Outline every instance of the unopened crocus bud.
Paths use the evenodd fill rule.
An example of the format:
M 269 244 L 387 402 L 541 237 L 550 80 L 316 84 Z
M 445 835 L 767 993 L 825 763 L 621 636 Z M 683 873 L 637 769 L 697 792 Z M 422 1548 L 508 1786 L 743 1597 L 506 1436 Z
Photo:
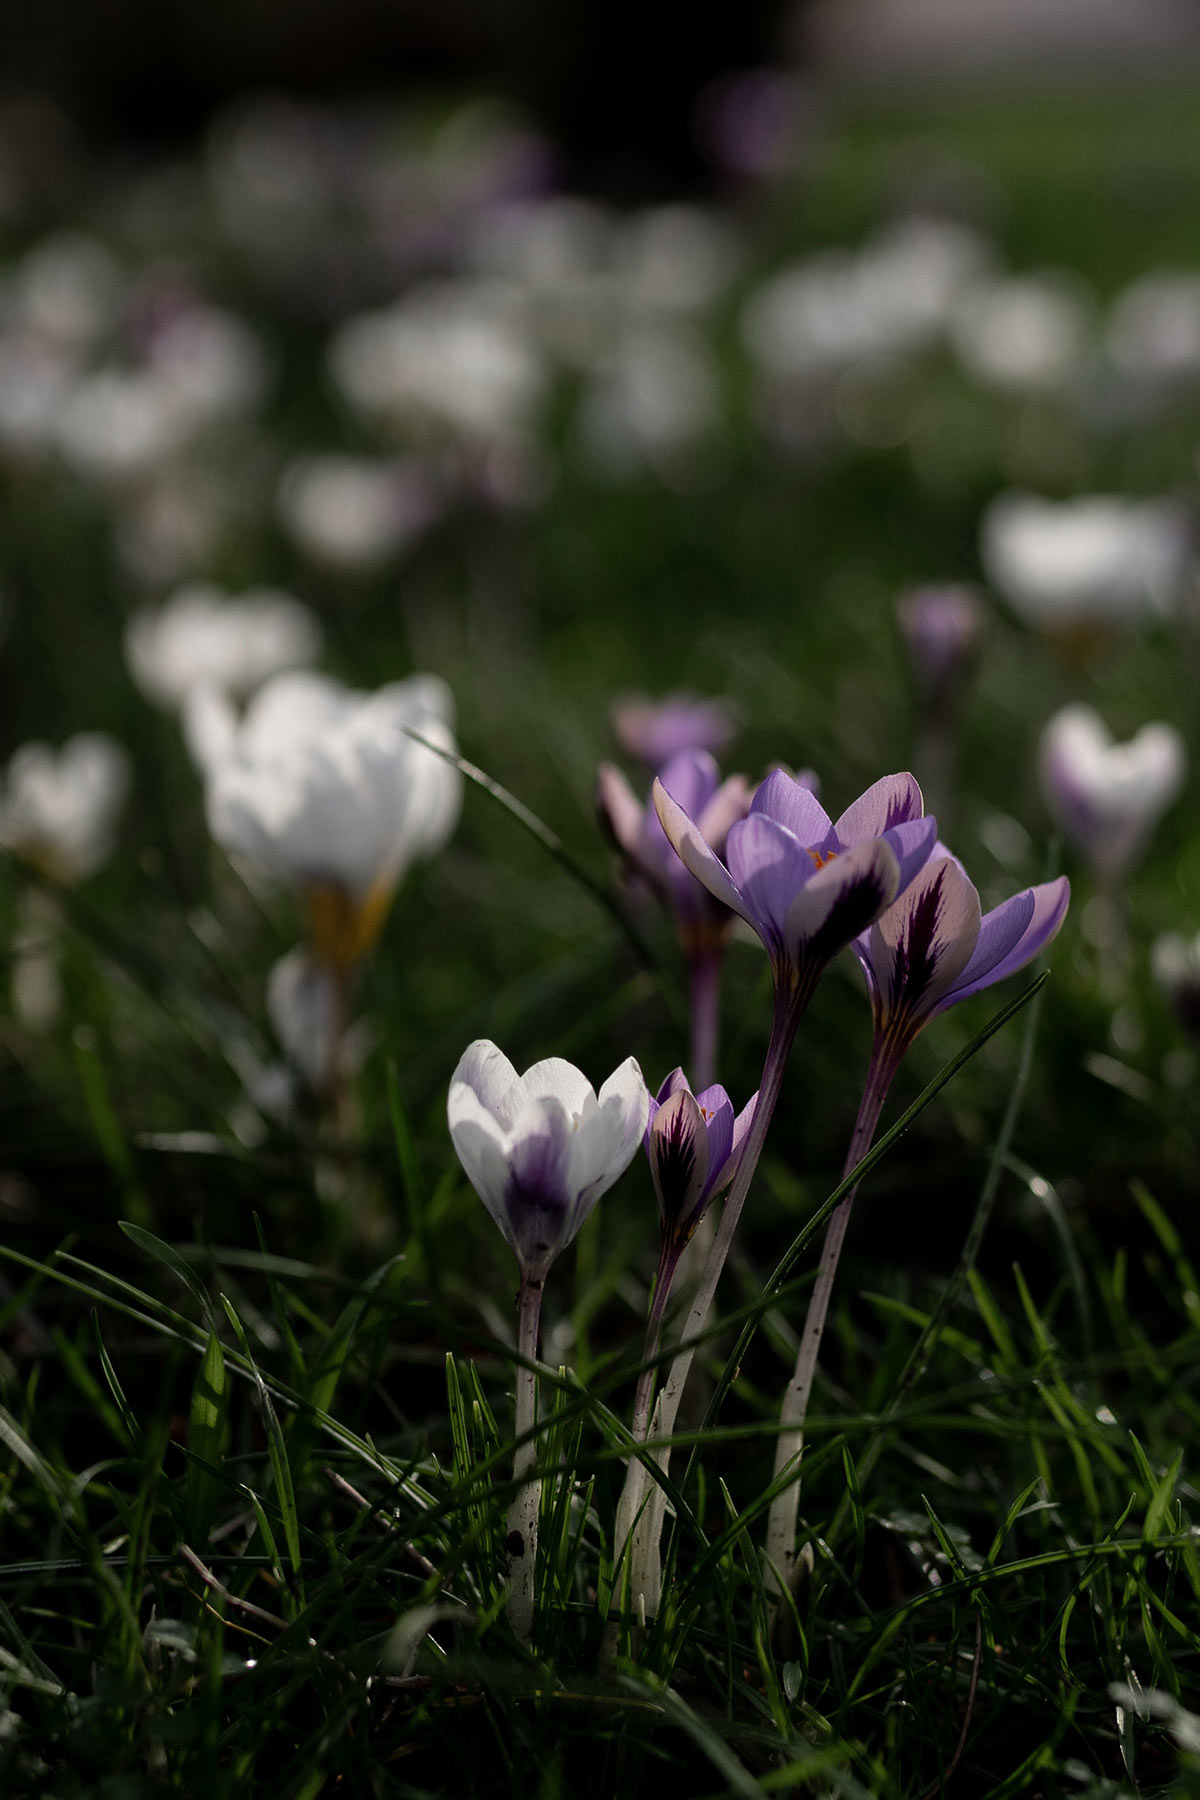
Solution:
M 1040 783 L 1049 810 L 1076 848 L 1087 858 L 1098 876 L 1110 878 L 1123 874 L 1140 859 L 1159 818 L 1181 789 L 1187 767 L 1183 739 L 1175 726 L 1160 722 L 1145 725 L 1128 743 L 1116 744 L 1100 716 L 1087 705 L 1072 705 L 1053 715 L 1042 732 L 1039 760 Z
M 692 1237 L 711 1201 L 733 1180 L 755 1109 L 756 1094 L 737 1117 L 725 1089 L 718 1083 L 693 1096 L 681 1067 L 673 1070 L 650 1103 L 645 1145 L 660 1213 L 664 1262 L 673 1263 Z

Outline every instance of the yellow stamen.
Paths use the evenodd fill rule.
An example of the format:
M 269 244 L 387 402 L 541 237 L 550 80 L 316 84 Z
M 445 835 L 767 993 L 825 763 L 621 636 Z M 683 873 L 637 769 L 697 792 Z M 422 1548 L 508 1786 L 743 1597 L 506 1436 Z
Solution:
M 835 849 L 823 852 L 809 848 L 807 852 L 813 861 L 816 868 L 820 870 L 837 857 L 839 853 Z

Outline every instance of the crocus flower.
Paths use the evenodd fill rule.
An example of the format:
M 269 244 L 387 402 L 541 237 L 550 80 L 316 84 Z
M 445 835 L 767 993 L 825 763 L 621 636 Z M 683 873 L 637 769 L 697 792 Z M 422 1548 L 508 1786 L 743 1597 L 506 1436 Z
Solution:
M 638 801 L 623 774 L 612 764 L 602 764 L 598 772 L 597 806 L 600 817 L 625 858 L 627 867 L 657 893 L 674 917 L 689 975 L 693 1070 L 704 1086 L 714 1078 L 717 1046 L 720 972 L 724 948 L 735 915 L 687 870 L 667 838 L 655 809 Z M 753 791 L 742 775 L 732 776 L 722 783 L 713 757 L 704 749 L 684 749 L 672 756 L 659 774 L 664 787 L 692 818 L 714 854 L 721 855 L 730 826 L 748 812 Z
M 1056 935 L 1066 914 L 1070 887 L 1066 876 L 1025 890 L 983 915 L 978 893 L 960 864 L 941 843 L 901 897 L 852 946 L 863 968 L 872 1005 L 877 1054 L 893 1068 L 920 1030 L 939 1013 L 1024 967 Z
M 196 583 L 178 589 L 158 611 L 142 610 L 132 617 L 125 634 L 126 657 L 135 680 L 149 698 L 162 707 L 177 709 L 196 686 L 212 686 L 231 695 L 245 696 L 271 676 L 314 660 L 321 650 L 321 631 L 309 609 L 286 593 L 258 588 L 235 597 L 214 586 Z
M 984 628 L 984 612 L 976 592 L 964 584 L 927 585 L 904 593 L 897 601 L 896 611 L 915 680 L 924 700 L 941 709 L 953 699 L 974 663 Z
M 703 1330 L 777 1101 L 795 1032 L 817 982 L 831 958 L 864 930 L 902 893 L 930 855 L 937 834 L 936 820 L 923 817 L 921 791 L 911 774 L 896 774 L 877 782 L 833 823 L 808 787 L 777 769 L 758 787 L 747 816 L 728 829 L 723 861 L 707 842 L 698 824 L 657 780 L 653 789 L 662 827 L 688 869 L 715 897 L 753 926 L 771 956 L 776 988 L 775 1011 L 758 1098 L 729 1194 L 677 1352 L 655 1408 L 655 1435 L 670 1438 L 694 1351 L 694 1341 Z M 658 1486 L 643 1505 L 645 1482 L 639 1458 L 630 1461 L 618 1514 L 617 1554 L 630 1536 L 629 1584 L 637 1605 L 650 1616 L 658 1605 L 661 1575 L 658 1545 L 664 1513 Z M 656 1458 L 665 1471 L 669 1452 L 664 1448 Z
M 495 1044 L 479 1039 L 464 1052 L 450 1085 L 447 1117 L 454 1147 L 471 1182 L 518 1259 L 521 1275 L 518 1309 L 515 1480 L 519 1483 L 508 1513 L 509 1576 L 506 1611 L 515 1632 L 523 1642 L 532 1636 L 540 1480 L 528 1478 L 535 1460 L 536 1395 L 535 1374 L 541 1299 L 547 1269 L 576 1233 L 599 1197 L 614 1183 L 634 1157 L 647 1120 L 649 1097 L 636 1060 L 629 1058 L 605 1081 L 598 1094 L 578 1069 L 558 1057 L 535 1063 L 522 1077 Z
M 117 818 L 130 784 L 130 760 L 124 748 L 106 733 L 84 732 L 68 740 L 59 751 L 42 742 L 30 742 L 19 748 L 11 759 L 0 795 L 0 844 L 55 883 L 69 885 L 87 878 L 107 860 L 114 843 Z
M 340 572 L 354 574 L 374 572 L 401 554 L 436 517 L 438 503 L 432 483 L 415 459 L 382 460 L 336 454 L 297 457 L 283 470 L 275 507 L 284 530 L 308 557 Z
M 333 967 L 350 968 L 370 949 L 381 927 L 395 886 L 410 863 L 439 849 L 456 824 L 462 780 L 452 765 L 409 735 L 409 727 L 436 744 L 452 750 L 450 693 L 440 679 L 418 675 L 368 694 L 356 693 L 323 676 L 297 671 L 277 676 L 258 692 L 240 723 L 231 707 L 208 689 L 206 717 L 190 719 L 194 739 L 207 770 L 207 810 L 211 833 L 228 851 L 303 890 L 309 907 L 312 945 L 319 957 Z
M 696 750 L 716 752 L 725 747 L 733 736 L 736 721 L 728 703 L 718 698 L 704 698 L 681 690 L 654 700 L 641 695 L 629 695 L 616 702 L 612 710 L 612 726 L 620 746 L 652 770 L 658 770 L 681 751 Z
M 910 1044 L 932 1017 L 1025 966 L 1054 936 L 1065 918 L 1070 888 L 1065 877 L 1024 891 L 982 916 L 978 893 L 958 861 L 940 843 L 897 901 L 856 939 L 853 946 L 866 974 L 875 1024 L 872 1057 L 844 1169 L 847 1176 L 868 1151 L 892 1080 Z M 857 1189 L 851 1189 L 830 1218 L 793 1373 L 782 1404 L 774 1476 L 780 1477 L 801 1451 L 804 1423 L 836 1270 Z M 768 1517 L 766 1553 L 779 1594 L 787 1590 L 794 1564 L 799 1488 L 795 1481 L 775 1495 Z
M 655 808 L 639 802 L 624 775 L 613 764 L 603 763 L 598 770 L 597 805 L 600 817 L 632 869 L 661 897 L 674 916 L 686 956 L 722 947 L 733 919 L 733 911 L 688 870 L 671 845 Z M 753 791 L 743 775 L 735 775 L 721 781 L 716 761 L 705 749 L 678 750 L 660 770 L 659 779 L 667 792 L 691 819 L 714 855 L 722 855 L 730 827 L 749 812 Z
M 1084 854 L 1099 877 L 1111 879 L 1123 873 L 1141 858 L 1157 820 L 1182 788 L 1187 763 L 1182 736 L 1171 724 L 1158 722 L 1146 725 L 1128 743 L 1116 744 L 1100 716 L 1087 705 L 1071 705 L 1054 714 L 1041 733 L 1039 774 L 1048 809 L 1074 845 Z
M 678 1259 L 711 1202 L 733 1179 L 755 1108 L 757 1094 L 737 1116 L 725 1089 L 716 1083 L 694 1096 L 681 1068 L 673 1070 L 650 1103 L 645 1145 L 660 1213 L 664 1258 Z
M 807 785 L 776 769 L 758 787 L 746 817 L 729 828 L 723 861 L 710 846 L 698 824 L 658 780 L 654 786 L 655 802 L 664 830 L 687 868 L 716 898 L 751 925 L 769 951 L 778 988 L 805 1002 L 828 961 L 881 914 L 899 895 L 928 858 L 936 837 L 936 820 L 923 817 L 921 791 L 911 774 L 896 774 L 874 784 L 833 823 Z
M 1189 525 L 1183 510 L 1170 501 L 1131 501 L 1111 496 L 1089 495 L 1058 503 L 1021 493 L 1006 493 L 993 500 L 985 515 L 981 535 L 981 555 L 988 580 L 1014 610 L 1031 624 L 1048 628 L 1076 627 L 1082 624 L 1117 625 L 1170 614 L 1176 604 L 1186 568 L 1189 549 Z
M 536 1063 L 521 1077 L 496 1045 L 480 1039 L 466 1050 L 452 1078 L 448 1109 L 451 1137 L 464 1170 L 518 1259 L 524 1280 L 541 1282 L 557 1255 L 570 1243 L 597 1200 L 618 1179 L 634 1156 L 645 1128 L 649 1099 L 637 1062 L 629 1057 L 596 1092 L 578 1069 L 558 1057 Z

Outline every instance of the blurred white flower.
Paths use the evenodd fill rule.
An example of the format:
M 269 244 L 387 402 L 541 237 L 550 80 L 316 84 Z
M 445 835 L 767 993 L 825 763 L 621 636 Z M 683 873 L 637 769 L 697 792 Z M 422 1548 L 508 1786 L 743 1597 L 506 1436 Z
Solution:
M 21 746 L 10 760 L 0 795 L 0 843 L 46 877 L 64 885 L 75 883 L 94 873 L 108 858 L 114 846 L 117 819 L 130 785 L 131 765 L 126 750 L 106 733 L 86 732 L 70 738 L 59 751 L 38 740 Z
M 103 243 L 83 233 L 63 231 L 43 240 L 27 252 L 13 275 L 8 310 L 17 323 L 46 343 L 70 351 L 87 350 L 112 327 L 123 281 L 115 259 Z
M 173 594 L 160 609 L 140 611 L 131 618 L 125 633 L 126 658 L 134 678 L 148 698 L 168 710 L 180 707 L 191 690 L 204 685 L 238 696 L 245 696 L 274 674 L 309 663 L 321 653 L 321 630 L 312 612 L 288 594 L 259 588 L 234 597 L 216 586 L 190 583 Z
M 657 326 L 631 331 L 624 337 L 604 371 L 594 378 L 581 407 L 580 428 L 583 440 L 598 461 L 616 471 L 648 465 L 668 476 L 674 463 L 712 435 L 720 420 L 717 373 L 711 352 L 702 336 L 680 327 Z
M 916 351 L 945 332 L 954 304 L 990 261 L 989 245 L 966 227 L 940 220 L 916 218 L 902 222 L 857 251 L 830 251 L 775 274 L 751 297 L 742 314 L 742 337 L 749 353 L 766 380 L 834 374 L 859 362 Z
M 54 446 L 60 418 L 79 378 L 75 355 L 28 332 L 12 331 L 0 338 L 0 447 L 19 459 L 38 459 Z
M 1039 391 L 1063 388 L 1079 375 L 1090 351 L 1091 309 L 1085 292 L 1077 281 L 1056 272 L 994 279 L 969 290 L 954 309 L 951 321 L 951 341 L 966 372 L 981 383 L 1002 389 Z
M 1136 280 L 1116 297 L 1110 315 L 1106 339 L 1109 356 L 1120 374 L 1151 387 L 1167 389 L 1178 381 L 1193 381 L 1200 377 L 1200 274 L 1157 270 Z
M 69 396 L 56 426 L 60 451 L 74 470 L 92 479 L 119 482 L 144 478 L 179 449 L 187 434 L 185 420 L 181 418 L 168 387 L 156 373 L 146 368 L 124 369 L 106 368 L 84 378 Z
M 360 572 L 374 570 L 403 550 L 436 515 L 437 503 L 433 487 L 415 461 L 386 461 L 332 454 L 299 457 L 286 465 L 277 494 L 277 513 L 290 538 L 311 558 L 345 572 Z
M 1038 626 L 1057 627 L 1089 622 L 1118 624 L 1171 613 L 1179 593 L 1189 554 L 1189 525 L 1182 508 L 1169 501 L 1133 501 L 1113 496 L 1086 496 L 1058 503 L 1016 492 L 999 495 L 988 508 L 982 524 L 981 556 L 989 582 L 1022 617 Z
M 737 244 L 730 226 L 714 212 L 695 205 L 676 203 L 635 212 L 622 222 L 614 251 L 618 292 L 627 307 L 635 312 L 695 315 L 712 304 L 731 279 L 737 266 Z
M 1091 707 L 1079 703 L 1060 710 L 1045 725 L 1040 739 L 1039 774 L 1046 805 L 1069 839 L 1101 876 L 1116 876 L 1140 860 L 1158 818 L 1181 790 L 1186 772 L 1186 755 L 1182 736 L 1174 726 L 1160 722 L 1147 724 L 1127 743 L 1117 744 L 1101 718 Z
M 194 302 L 173 313 L 153 333 L 147 346 L 147 364 L 159 383 L 181 432 L 191 435 L 225 419 L 242 417 L 258 404 L 267 382 L 267 358 L 258 335 L 245 320 L 223 309 Z
M 335 968 L 312 957 L 303 949 L 294 949 L 278 961 L 271 970 L 267 988 L 267 1014 L 290 1067 L 299 1072 L 307 1086 L 317 1094 L 328 1087 L 337 1068 L 346 1021 L 344 987 Z
M 228 852 L 303 890 L 309 909 L 309 945 L 317 960 L 341 969 L 354 965 L 373 945 L 397 883 L 412 860 L 431 855 L 444 844 L 458 819 L 462 778 L 451 764 L 407 734 L 410 727 L 431 743 L 452 751 L 452 698 L 443 681 L 421 674 L 364 695 L 316 673 L 294 672 L 277 675 L 257 693 L 239 724 L 230 702 L 206 688 L 207 814 L 212 835 Z
M 509 298 L 483 283 L 449 282 L 417 288 L 389 310 L 361 314 L 348 320 L 334 335 L 328 354 L 336 385 L 360 413 L 394 430 L 481 447 L 523 441 L 531 432 L 543 393 L 545 374 L 542 360 Z

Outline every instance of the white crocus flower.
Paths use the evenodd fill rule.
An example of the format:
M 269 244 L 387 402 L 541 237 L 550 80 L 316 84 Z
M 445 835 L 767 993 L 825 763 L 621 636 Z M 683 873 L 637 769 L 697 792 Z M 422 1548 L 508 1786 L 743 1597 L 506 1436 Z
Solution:
M 1115 876 L 1133 865 L 1142 854 L 1156 822 L 1183 786 L 1187 759 L 1181 734 L 1170 723 L 1148 723 L 1128 743 L 1115 743 L 1103 720 L 1089 706 L 1078 704 L 1061 709 L 1046 725 L 1041 736 L 1039 767 L 1042 789 L 1048 808 L 1066 834 L 1101 876 Z
M 433 284 L 414 291 L 389 310 L 361 314 L 343 323 L 330 346 L 330 367 L 337 386 L 360 413 L 393 428 L 479 447 L 525 442 L 531 432 L 542 397 L 545 377 L 542 360 L 510 297 L 478 282 Z
M 132 617 L 125 634 L 126 657 L 135 679 L 147 697 L 164 708 L 178 709 L 196 687 L 212 687 L 232 695 L 245 696 L 274 674 L 312 662 L 321 650 L 321 630 L 313 614 L 293 597 L 275 590 L 257 589 L 235 597 L 214 586 L 190 583 L 173 594 L 159 611 L 144 610 Z
M 534 1474 L 536 1419 L 535 1369 L 542 1290 L 548 1268 L 577 1232 L 598 1198 L 616 1181 L 637 1152 L 648 1120 L 649 1096 L 637 1062 L 629 1057 L 596 1093 L 579 1069 L 557 1057 L 535 1063 L 522 1077 L 495 1044 L 480 1039 L 469 1046 L 458 1064 L 449 1090 L 448 1119 L 453 1145 L 471 1182 L 518 1259 L 521 1275 L 518 1309 L 514 1476 L 518 1485 L 508 1512 L 506 1542 L 509 1555 L 507 1615 L 518 1638 L 528 1642 L 533 1627 L 540 1482 Z
M 535 1063 L 522 1077 L 495 1044 L 479 1039 L 464 1052 L 451 1082 L 448 1107 L 450 1135 L 465 1172 L 518 1259 L 524 1277 L 540 1280 L 558 1255 L 574 1237 L 598 1198 L 614 1184 L 635 1155 L 646 1126 L 649 1098 L 637 1061 L 629 1057 L 596 1092 L 578 1068 L 558 1057 Z
M 431 484 L 415 463 L 332 454 L 299 457 L 287 465 L 280 481 L 276 502 L 278 517 L 288 535 L 310 557 L 335 569 L 354 574 L 374 570 L 398 554 L 428 525 L 438 509 Z
M 72 737 L 59 751 L 42 742 L 30 742 L 19 748 L 10 761 L 0 796 L 0 844 L 50 879 L 65 885 L 80 881 L 95 872 L 108 858 L 114 845 L 116 821 L 130 783 L 130 759 L 122 746 L 106 734 L 90 731 Z
M 1066 387 L 1083 369 L 1090 347 L 1091 314 L 1086 294 L 1071 278 L 1051 272 L 992 280 L 970 291 L 955 310 L 951 324 L 952 343 L 967 373 L 985 385 L 1012 391 L 1052 391 Z
M 1059 503 L 1016 492 L 1000 495 L 987 510 L 982 526 L 981 555 L 989 581 L 1010 605 L 1028 622 L 1050 628 L 1092 623 L 1118 624 L 1171 613 L 1185 573 L 1189 547 L 1187 519 L 1181 508 L 1168 501 L 1132 501 L 1113 496 L 1085 496 Z
M 274 877 L 300 886 L 309 902 L 311 951 L 318 960 L 345 971 L 374 944 L 396 885 L 411 861 L 433 854 L 448 838 L 460 811 L 461 777 L 452 764 L 411 737 L 410 730 L 452 752 L 452 695 L 441 680 L 423 674 L 364 695 L 316 673 L 294 672 L 277 675 L 257 693 L 239 724 L 231 704 L 212 689 L 202 690 L 207 716 L 200 748 L 207 763 L 207 812 L 212 835 L 226 850 Z

